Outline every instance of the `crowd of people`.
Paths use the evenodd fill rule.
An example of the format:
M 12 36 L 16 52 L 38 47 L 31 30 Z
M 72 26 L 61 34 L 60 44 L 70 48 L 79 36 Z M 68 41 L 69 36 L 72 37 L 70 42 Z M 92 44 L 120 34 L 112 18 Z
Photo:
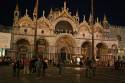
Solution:
M 20 75 L 20 73 L 22 73 L 21 71 L 23 71 L 23 74 L 25 74 L 36 73 L 38 78 L 42 77 L 40 76 L 45 76 L 46 74 L 46 70 L 48 67 L 48 61 L 38 57 L 39 58 L 34 58 L 29 61 L 27 58 L 19 59 L 14 59 L 12 65 L 13 63 L 13 76 L 15 77 L 19 77 Z M 86 65 L 86 74 L 85 72 L 86 77 L 90 77 L 90 75 L 93 75 L 94 77 L 95 73 L 96 65 L 95 67 L 91 59 L 87 58 L 87 59 L 84 64 Z M 58 69 L 58 74 L 61 75 L 62 75 L 62 74 L 64 70 L 64 63 L 62 62 L 58 62 L 56 65 L 56 66 Z M 79 63 L 80 67 L 83 67 L 83 63 L 81 62 Z M 92 73 L 94 74 L 91 74 Z
M 13 77 L 20 77 L 20 74 L 24 73 L 22 74 L 27 74 L 36 73 L 37 76 L 35 77 L 40 78 L 43 76 L 43 77 L 46 76 L 46 71 L 48 67 L 48 64 L 52 63 L 52 61 L 49 61 L 45 59 L 38 57 L 39 58 L 34 58 L 30 60 L 29 60 L 26 58 L 18 59 L 14 59 L 12 64 L 13 72 Z M 58 74 L 61 75 L 62 75 L 62 73 L 64 69 L 64 64 L 65 63 L 59 62 L 55 65 L 58 69 Z
M 37 73 L 37 76 L 40 77 L 42 73 L 42 76 L 45 76 L 46 70 L 48 67 L 46 60 L 44 60 L 41 58 L 33 58 L 33 59 L 29 61 L 27 58 L 22 58 L 24 59 L 14 59 L 12 64 L 13 66 L 13 76 L 15 77 L 19 77 L 22 70 L 23 72 L 23 74 Z
M 36 73 L 37 77 L 40 78 L 42 76 L 46 76 L 46 71 L 48 67 L 48 64 L 51 63 L 52 63 L 52 61 L 48 61 L 45 59 L 38 57 L 39 58 L 34 58 L 29 61 L 27 58 L 19 59 L 14 59 L 13 62 L 13 76 L 15 77 L 19 77 L 20 75 L 20 73 L 23 73 L 21 72 L 22 70 L 24 75 L 25 74 Z M 96 65 L 97 67 L 96 61 L 95 61 L 92 59 L 88 57 L 87 58 L 83 63 L 82 59 L 79 63 L 79 67 L 85 67 L 85 77 L 90 78 L 95 76 L 96 74 Z M 125 69 L 125 62 L 118 60 L 114 62 L 114 70 L 120 70 L 124 67 Z M 63 62 L 59 62 L 55 64 L 55 63 L 52 64 L 58 68 L 58 74 L 61 75 L 62 75 L 64 70 L 65 64 Z
M 114 63 L 114 70 L 120 71 L 124 71 L 125 67 L 125 61 L 123 60 L 117 59 L 119 60 L 115 60 Z

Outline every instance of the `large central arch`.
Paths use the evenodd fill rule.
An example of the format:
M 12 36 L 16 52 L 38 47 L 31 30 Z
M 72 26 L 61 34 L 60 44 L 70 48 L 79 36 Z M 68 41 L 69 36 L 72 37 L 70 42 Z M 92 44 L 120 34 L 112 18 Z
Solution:
M 76 45 L 75 40 L 69 35 L 63 35 L 59 37 L 56 41 L 56 52 L 58 55 L 58 60 L 61 61 L 70 61 L 72 59 L 72 55 L 73 55 L 75 51 L 74 52 L 75 49 L 74 48 Z
M 55 28 L 55 32 L 58 34 L 59 33 L 68 33 L 73 34 L 73 28 L 71 24 L 67 21 L 60 21 L 56 24 Z

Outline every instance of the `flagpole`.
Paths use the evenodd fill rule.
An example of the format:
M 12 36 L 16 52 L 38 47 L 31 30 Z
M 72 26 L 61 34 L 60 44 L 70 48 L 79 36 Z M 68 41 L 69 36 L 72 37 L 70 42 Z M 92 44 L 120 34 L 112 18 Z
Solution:
M 92 17 L 91 21 L 92 19 L 91 23 L 92 33 L 92 57 L 90 57 L 94 60 L 95 60 L 94 49 L 94 14 L 93 3 L 94 5 L 93 0 L 91 0 L 91 11 Z
M 38 57 L 37 54 L 37 24 L 38 12 L 38 0 L 34 0 L 36 1 L 34 11 L 34 16 L 35 20 L 34 18 L 35 22 L 35 26 L 34 37 L 34 56 L 37 57 Z

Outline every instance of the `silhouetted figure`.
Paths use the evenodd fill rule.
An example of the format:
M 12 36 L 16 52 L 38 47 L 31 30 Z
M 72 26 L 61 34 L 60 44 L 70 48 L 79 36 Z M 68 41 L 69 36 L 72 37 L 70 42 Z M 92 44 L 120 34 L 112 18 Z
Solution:
M 57 71 L 59 71 L 58 74 L 61 75 L 62 75 L 63 67 L 63 63 L 61 62 L 60 61 L 57 65 L 57 66 L 59 70 Z
M 90 78 L 93 71 L 94 71 L 92 65 L 92 61 L 88 56 L 87 59 L 85 62 L 86 68 L 85 72 L 85 76 L 88 78 L 89 76 Z
M 19 77 L 20 75 L 20 71 L 21 61 L 19 60 L 17 60 L 16 65 L 16 76 Z
M 44 77 L 46 74 L 46 70 L 48 67 L 47 62 L 43 61 L 43 67 L 42 72 Z
M 37 74 L 39 79 L 41 76 L 42 66 L 42 62 L 40 58 L 38 58 L 38 59 L 35 63 Z
M 14 60 L 12 64 L 13 66 L 13 77 L 16 77 L 16 60 Z
M 29 69 L 31 73 L 35 73 L 36 72 L 36 68 L 35 63 L 37 60 L 38 59 L 34 58 L 30 61 L 30 64 Z
M 81 60 L 79 63 L 80 67 L 84 66 L 83 65 L 83 62 Z

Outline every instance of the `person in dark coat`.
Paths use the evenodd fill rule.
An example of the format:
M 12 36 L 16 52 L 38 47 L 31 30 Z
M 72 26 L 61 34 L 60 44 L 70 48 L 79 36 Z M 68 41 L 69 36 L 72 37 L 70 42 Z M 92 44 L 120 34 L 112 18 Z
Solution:
M 59 75 L 62 75 L 63 68 L 64 66 L 62 62 L 59 62 L 57 65 L 57 66 L 59 70 Z
M 14 60 L 12 64 L 13 66 L 13 77 L 16 77 L 16 60 Z
M 16 74 L 18 78 L 20 75 L 20 68 L 21 62 L 22 61 L 18 60 L 16 62 L 16 71 L 17 69 Z
M 86 77 L 90 77 L 91 75 L 92 65 L 92 61 L 88 56 L 85 62 L 86 67 L 85 74 Z
M 38 78 L 42 77 L 41 76 L 42 64 L 42 62 L 40 58 L 39 57 L 35 64 L 37 73 Z
M 48 68 L 47 62 L 43 61 L 43 68 L 42 71 L 44 77 L 46 73 L 46 69 Z

